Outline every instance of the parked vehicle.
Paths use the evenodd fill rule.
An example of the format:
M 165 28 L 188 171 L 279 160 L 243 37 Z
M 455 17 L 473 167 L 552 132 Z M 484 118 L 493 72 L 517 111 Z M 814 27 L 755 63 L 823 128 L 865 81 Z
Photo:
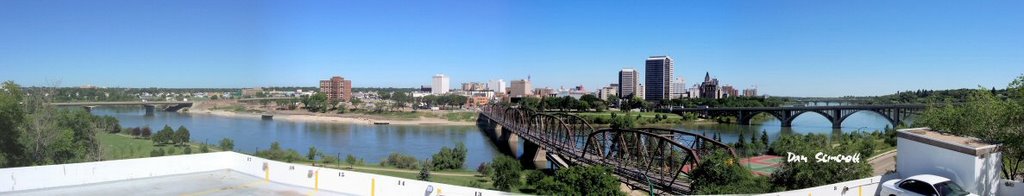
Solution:
M 882 184 L 882 189 L 879 195 L 886 196 L 965 196 L 963 195 L 977 196 L 975 194 L 965 191 L 957 184 L 946 178 L 934 175 L 926 174 L 917 175 L 904 179 L 895 179 L 887 181 Z

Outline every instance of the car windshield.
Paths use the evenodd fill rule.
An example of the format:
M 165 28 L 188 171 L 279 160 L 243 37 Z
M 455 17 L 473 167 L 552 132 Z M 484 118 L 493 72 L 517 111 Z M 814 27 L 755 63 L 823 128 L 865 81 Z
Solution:
M 942 182 L 934 185 L 939 194 L 943 196 L 959 196 L 968 195 L 969 193 L 965 191 L 960 187 L 956 184 L 951 181 L 945 181 L 947 182 Z

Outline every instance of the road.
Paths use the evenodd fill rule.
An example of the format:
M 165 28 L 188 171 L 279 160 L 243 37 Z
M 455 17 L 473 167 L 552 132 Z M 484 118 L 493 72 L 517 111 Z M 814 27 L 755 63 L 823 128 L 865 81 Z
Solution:
M 889 171 L 895 170 L 897 153 L 895 149 L 875 156 L 868 159 L 869 164 L 871 164 L 873 169 L 873 175 L 882 175 Z

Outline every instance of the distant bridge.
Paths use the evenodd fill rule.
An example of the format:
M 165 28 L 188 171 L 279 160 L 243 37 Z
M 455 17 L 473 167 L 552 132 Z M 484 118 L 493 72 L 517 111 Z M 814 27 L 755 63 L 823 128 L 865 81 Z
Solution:
M 631 186 L 646 189 L 653 186 L 652 192 L 663 194 L 690 194 L 691 171 L 701 162 L 701 158 L 717 150 L 736 156 L 734 150 L 727 145 L 701 135 L 678 130 L 654 128 L 640 128 L 627 130 L 615 129 L 595 129 L 585 120 L 575 115 L 560 113 L 544 113 L 522 108 L 490 105 L 482 108 L 477 124 L 486 125 L 493 128 L 484 129 L 500 148 L 510 149 L 516 155 L 519 137 L 525 139 L 522 159 L 530 159 L 536 163 L 544 163 L 550 160 L 556 167 L 568 167 L 574 165 L 597 165 L 610 167 L 621 182 Z
M 83 107 L 87 111 L 91 112 L 92 108 L 99 106 L 129 106 L 134 105 L 143 106 L 146 110 L 146 115 L 153 115 L 155 108 L 159 105 L 164 106 L 163 111 L 176 112 L 182 109 L 192 107 L 194 103 L 186 101 L 123 101 L 121 102 L 79 102 L 57 103 L 51 103 L 48 105 L 57 106 L 79 106 Z
M 791 127 L 794 119 L 802 114 L 809 113 L 816 113 L 822 115 L 831 122 L 833 128 L 840 128 L 843 121 L 856 112 L 864 111 L 876 113 L 887 119 L 894 127 L 904 122 L 905 119 L 912 115 L 918 114 L 926 109 L 927 105 L 921 104 L 904 104 L 900 105 L 850 105 L 828 106 L 808 106 L 786 107 L 736 107 L 714 108 L 692 108 L 672 109 L 671 112 L 679 114 L 690 113 L 707 116 L 732 116 L 737 118 L 738 124 L 749 125 L 752 118 L 756 115 L 762 113 L 768 114 L 778 119 L 781 123 L 781 127 Z
M 238 99 L 239 102 L 259 101 L 263 101 L 266 100 L 270 101 L 279 100 L 296 100 L 301 99 L 298 97 L 262 97 L 258 98 L 248 98 Z

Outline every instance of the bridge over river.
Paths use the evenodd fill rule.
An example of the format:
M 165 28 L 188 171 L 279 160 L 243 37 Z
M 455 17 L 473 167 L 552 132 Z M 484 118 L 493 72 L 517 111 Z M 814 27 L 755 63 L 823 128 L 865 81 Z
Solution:
M 899 105 L 849 105 L 827 106 L 807 106 L 785 107 L 729 107 L 707 108 L 680 108 L 672 109 L 671 112 L 679 114 L 688 113 L 693 113 L 704 116 L 729 116 L 736 117 L 738 124 L 749 125 L 752 118 L 756 115 L 762 113 L 768 114 L 776 118 L 781 121 L 781 127 L 791 127 L 794 119 L 802 114 L 809 113 L 816 113 L 821 115 L 831 122 L 833 128 L 840 128 L 843 121 L 856 112 L 871 112 L 876 113 L 884 117 L 894 127 L 904 122 L 904 120 L 913 115 L 917 114 L 926 109 L 927 105 L 923 104 L 901 104 Z
M 615 129 L 596 129 L 579 116 L 561 113 L 544 113 L 522 108 L 492 105 L 482 107 L 478 123 L 489 126 L 486 130 L 499 146 L 509 149 L 515 154 L 519 138 L 524 139 L 524 152 L 521 158 L 539 162 L 551 162 L 556 167 L 566 167 L 576 165 L 600 165 L 610 167 L 621 182 L 635 188 L 646 189 L 653 188 L 652 192 L 660 194 L 689 194 L 691 182 L 689 177 L 694 168 L 701 162 L 701 158 L 719 149 L 736 157 L 734 150 L 729 146 L 698 134 L 678 130 L 654 128 L 640 128 L 627 130 Z
M 142 106 L 145 108 L 147 116 L 151 116 L 155 110 L 156 106 L 163 106 L 163 111 L 175 112 L 180 110 L 186 108 L 192 107 L 194 103 L 186 101 L 124 101 L 120 102 L 78 102 L 56 103 L 49 103 L 49 105 L 56 106 L 78 106 L 82 107 L 87 111 L 91 112 L 92 108 L 99 106 Z

